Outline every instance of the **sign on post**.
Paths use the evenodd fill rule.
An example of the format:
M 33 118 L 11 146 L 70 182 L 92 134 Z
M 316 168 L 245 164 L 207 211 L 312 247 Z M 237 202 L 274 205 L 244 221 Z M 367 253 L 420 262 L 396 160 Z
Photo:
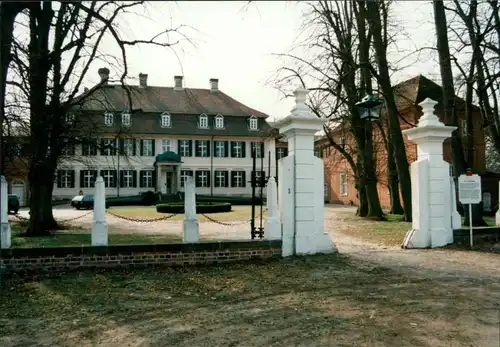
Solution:
M 468 173 L 459 176 L 458 180 L 459 200 L 462 204 L 466 204 L 469 205 L 469 218 L 470 240 L 471 249 L 473 245 L 472 216 L 472 204 L 476 204 L 480 203 L 482 199 L 481 184 L 481 177 L 476 174 L 472 174 Z

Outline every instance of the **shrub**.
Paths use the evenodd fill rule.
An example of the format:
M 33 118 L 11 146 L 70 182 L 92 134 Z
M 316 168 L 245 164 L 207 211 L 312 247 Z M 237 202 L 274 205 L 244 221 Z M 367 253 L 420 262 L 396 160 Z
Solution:
M 231 203 L 225 202 L 196 202 L 196 213 L 216 213 L 231 212 Z M 180 214 L 184 213 L 184 202 L 171 202 L 169 203 L 162 203 L 156 205 L 156 209 L 158 213 L 171 213 Z
M 148 206 L 155 205 L 158 201 L 158 196 L 155 192 L 151 191 L 146 191 L 148 192 L 141 193 L 142 201 L 142 205 Z

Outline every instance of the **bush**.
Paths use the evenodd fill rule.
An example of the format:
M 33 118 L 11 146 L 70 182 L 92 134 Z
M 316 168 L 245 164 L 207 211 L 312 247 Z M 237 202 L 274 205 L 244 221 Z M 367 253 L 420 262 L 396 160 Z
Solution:
M 155 205 L 158 201 L 158 196 L 155 192 L 151 191 L 146 191 L 148 192 L 141 193 L 142 200 L 142 204 L 146 206 L 150 206 Z
M 205 195 L 200 195 L 196 194 L 196 201 L 203 202 L 228 202 L 232 205 L 252 205 L 252 197 L 227 196 L 221 196 L 213 195 L 215 196 Z M 262 205 L 263 200 L 256 196 L 255 201 L 255 205 Z M 184 198 L 183 193 L 179 193 L 179 197 L 183 202 Z
M 231 203 L 225 202 L 196 202 L 196 213 L 222 213 L 231 211 Z M 184 202 L 172 202 L 170 203 L 162 203 L 156 205 L 156 211 L 159 213 L 167 213 L 184 214 Z
M 147 191 L 139 195 L 133 196 L 111 197 L 106 199 L 110 206 L 149 206 L 154 205 L 158 202 L 158 198 L 157 194 L 152 191 Z

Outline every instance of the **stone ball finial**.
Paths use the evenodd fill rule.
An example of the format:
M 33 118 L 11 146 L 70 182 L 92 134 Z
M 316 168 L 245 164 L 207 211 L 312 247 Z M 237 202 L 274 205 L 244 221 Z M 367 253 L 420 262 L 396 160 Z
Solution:
M 6 183 L 7 182 L 5 176 L 3 175 L 1 175 L 1 181 L 0 179 L 1 183 Z
M 98 176 L 96 179 L 96 183 L 102 183 L 100 182 L 104 183 L 103 177 L 102 176 Z
M 419 127 L 430 126 L 444 126 L 444 124 L 440 122 L 438 117 L 435 114 L 435 106 L 438 102 L 432 99 L 428 98 L 424 100 L 419 104 L 422 108 L 423 115 L 420 118 L 418 124 Z
M 301 104 L 305 104 L 306 99 L 307 95 L 309 92 L 309 90 L 301 86 L 302 87 L 298 87 L 294 92 L 295 100 L 297 105 Z

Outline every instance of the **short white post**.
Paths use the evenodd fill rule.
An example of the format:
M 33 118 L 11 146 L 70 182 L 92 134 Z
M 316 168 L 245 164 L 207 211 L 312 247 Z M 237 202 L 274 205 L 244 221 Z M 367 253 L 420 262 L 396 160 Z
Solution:
M 1 179 L 1 185 L 0 189 L 1 201 L 1 211 L 0 215 L 1 223 L 1 233 L 0 237 L 1 237 L 0 243 L 2 249 L 7 249 L 11 247 L 11 230 L 10 225 L 8 219 L 8 189 L 7 182 L 4 176 L 2 174 Z
M 499 184 L 499 193 L 497 201 L 498 208 L 499 207 L 495 215 L 496 226 L 500 226 L 500 181 Z
M 461 229 L 462 224 L 461 217 L 457 210 L 456 188 L 454 179 L 450 175 L 451 196 L 451 208 L 452 228 L 453 230 L 457 230 Z
M 105 189 L 105 185 L 102 176 L 98 176 L 95 182 L 94 205 L 93 220 L 93 224 L 91 238 L 91 242 L 92 246 L 108 246 L 108 228 L 106 220 L 106 214 Z
M 185 192 L 184 210 L 183 233 L 183 243 L 198 243 L 200 239 L 199 232 L 199 226 L 196 214 L 196 204 L 195 185 L 194 181 L 192 177 L 187 177 L 187 178 L 184 184 Z
M 268 213 L 264 230 L 264 235 L 266 239 L 281 239 L 281 225 L 278 214 L 277 193 L 277 189 L 276 182 L 274 177 L 270 177 L 267 184 L 267 203 Z

